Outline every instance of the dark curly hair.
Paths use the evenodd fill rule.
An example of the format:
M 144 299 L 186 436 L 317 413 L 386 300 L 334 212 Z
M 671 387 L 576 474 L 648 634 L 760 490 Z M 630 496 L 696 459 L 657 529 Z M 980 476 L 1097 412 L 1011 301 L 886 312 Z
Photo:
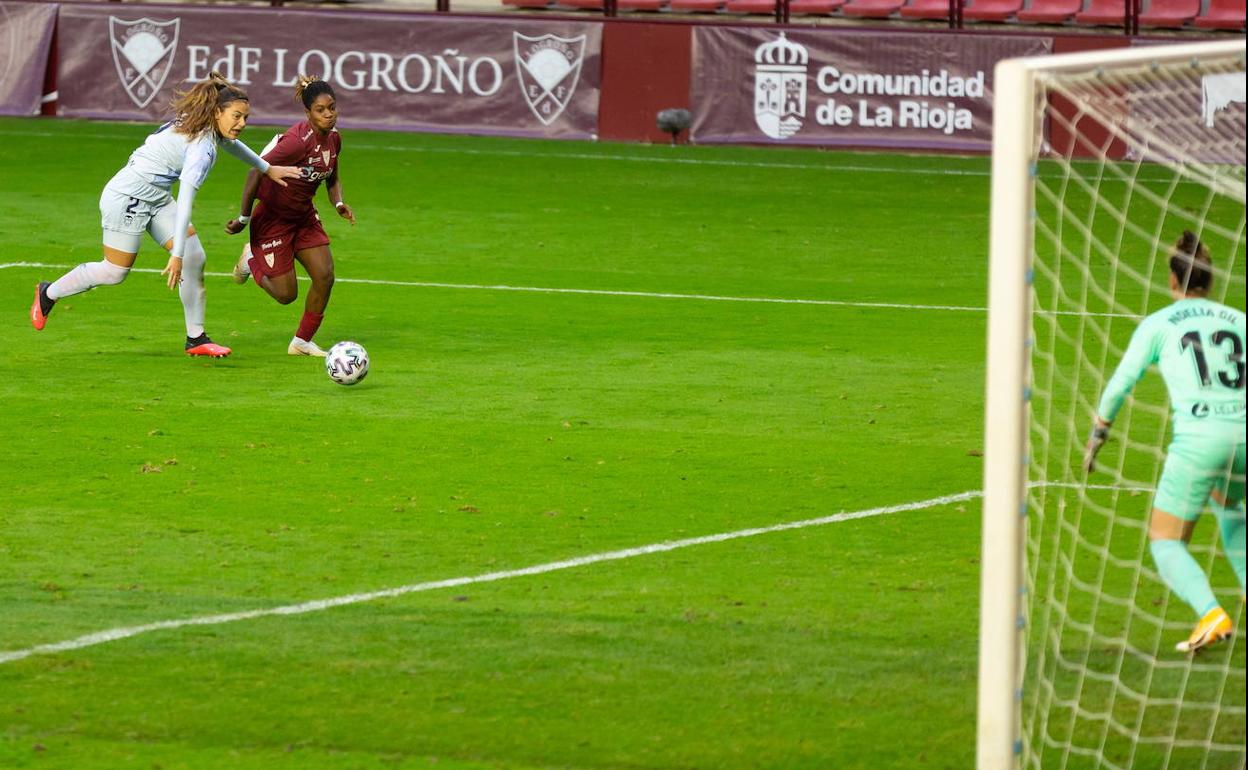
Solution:
M 322 94 L 327 94 L 336 100 L 336 96 L 330 84 L 323 80 L 314 76 L 302 75 L 298 79 L 295 91 L 296 99 L 302 103 L 306 110 L 310 110 L 312 105 L 317 97 Z

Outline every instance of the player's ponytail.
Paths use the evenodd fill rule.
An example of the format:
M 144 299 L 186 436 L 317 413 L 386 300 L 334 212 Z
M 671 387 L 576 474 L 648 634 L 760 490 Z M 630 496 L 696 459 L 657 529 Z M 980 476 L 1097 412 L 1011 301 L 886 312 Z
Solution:
M 1210 252 L 1194 233 L 1185 230 L 1172 249 L 1169 263 L 1171 271 L 1177 281 L 1179 287 L 1187 294 L 1206 294 L 1212 286 L 1213 271 Z
M 170 106 L 175 122 L 175 131 L 193 136 L 216 128 L 215 119 L 220 110 L 235 101 L 249 101 L 248 95 L 243 89 L 231 84 L 220 74 L 214 71 L 207 78 L 185 91 L 177 92 Z
M 301 102 L 306 110 L 310 110 L 317 97 L 323 94 L 327 94 L 332 98 L 337 99 L 331 86 L 325 81 L 314 76 L 300 75 L 296 83 L 295 94 L 296 99 Z

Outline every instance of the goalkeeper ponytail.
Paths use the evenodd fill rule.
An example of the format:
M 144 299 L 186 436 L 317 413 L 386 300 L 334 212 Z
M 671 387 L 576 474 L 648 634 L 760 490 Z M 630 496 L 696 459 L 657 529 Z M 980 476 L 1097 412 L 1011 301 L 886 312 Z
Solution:
M 1211 257 L 1208 249 L 1193 232 L 1185 230 L 1172 249 L 1169 263 L 1171 272 L 1174 276 L 1180 289 L 1186 294 L 1207 294 L 1212 285 L 1213 273 Z

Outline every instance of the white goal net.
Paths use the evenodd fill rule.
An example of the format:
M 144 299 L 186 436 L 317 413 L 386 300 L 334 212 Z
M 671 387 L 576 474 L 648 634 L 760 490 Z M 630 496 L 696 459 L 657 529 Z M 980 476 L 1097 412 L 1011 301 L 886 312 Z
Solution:
M 1245 47 L 1243 39 L 1224 43 L 1155 46 L 1002 63 L 995 79 L 992 242 L 978 757 L 979 768 L 1228 769 L 1245 767 L 1245 664 L 1243 588 L 1229 565 L 1215 516 L 1201 515 L 1189 549 L 1235 626 L 1235 638 L 1192 655 L 1174 651 L 1176 642 L 1186 639 L 1198 617 L 1162 582 L 1149 551 L 1149 512 L 1170 437 L 1169 398 L 1156 371 L 1143 377 L 1119 413 L 1093 474 L 1085 474 L 1080 464 L 1099 398 L 1142 318 L 1172 303 L 1168 282 L 1170 248 L 1185 230 L 1195 233 L 1211 252 L 1214 276 L 1210 298 L 1243 311 L 1245 302 Z M 1223 380 L 1243 388 L 1243 348 L 1227 349 L 1232 371 Z

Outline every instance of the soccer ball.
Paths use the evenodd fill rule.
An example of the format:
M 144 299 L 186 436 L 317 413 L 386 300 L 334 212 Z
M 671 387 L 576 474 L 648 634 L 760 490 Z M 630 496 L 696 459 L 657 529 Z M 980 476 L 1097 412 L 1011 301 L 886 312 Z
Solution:
M 367 351 L 359 343 L 352 341 L 341 341 L 331 347 L 326 356 L 325 363 L 327 374 L 332 380 L 342 385 L 350 386 L 362 381 L 366 376 L 369 370 L 369 359 Z

